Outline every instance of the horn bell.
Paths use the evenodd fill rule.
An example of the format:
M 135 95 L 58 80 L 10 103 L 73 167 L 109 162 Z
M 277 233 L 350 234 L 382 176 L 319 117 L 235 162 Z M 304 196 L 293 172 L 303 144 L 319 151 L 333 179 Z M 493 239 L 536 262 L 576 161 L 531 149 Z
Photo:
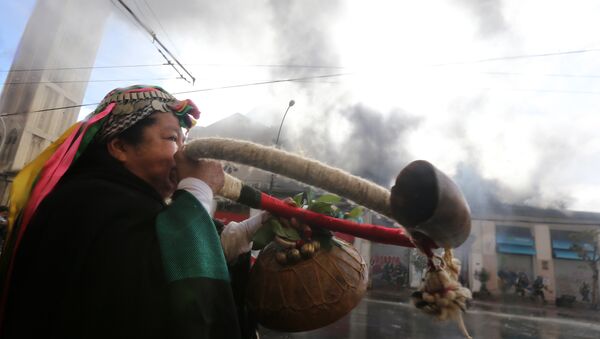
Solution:
M 456 184 L 447 176 L 430 163 L 423 160 L 417 160 L 406 166 L 397 176 L 395 184 L 392 188 L 390 197 L 391 211 L 394 218 L 408 230 L 415 239 L 422 238 L 423 235 L 434 241 L 439 247 L 448 248 L 455 248 L 461 245 L 469 236 L 471 227 L 470 209 L 462 193 Z

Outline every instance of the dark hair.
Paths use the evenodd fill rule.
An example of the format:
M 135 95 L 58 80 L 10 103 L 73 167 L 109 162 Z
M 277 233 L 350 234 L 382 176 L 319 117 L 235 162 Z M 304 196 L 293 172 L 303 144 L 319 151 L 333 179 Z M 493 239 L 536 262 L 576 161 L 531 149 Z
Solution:
M 147 126 L 151 126 L 156 123 L 156 119 L 151 115 L 139 121 L 119 134 L 113 138 L 119 138 L 126 143 L 134 146 L 140 144 L 142 141 L 143 136 L 143 132 Z

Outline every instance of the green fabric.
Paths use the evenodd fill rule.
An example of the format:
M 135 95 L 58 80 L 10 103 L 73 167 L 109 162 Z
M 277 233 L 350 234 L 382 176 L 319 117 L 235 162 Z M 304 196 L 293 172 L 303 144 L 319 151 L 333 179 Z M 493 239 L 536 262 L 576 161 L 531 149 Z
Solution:
M 157 235 L 160 246 L 166 277 L 169 282 L 173 282 L 184 279 L 201 277 L 229 281 L 229 275 L 219 236 L 210 216 L 197 199 L 190 193 L 183 191 L 177 191 L 170 206 L 158 215 L 156 225 Z

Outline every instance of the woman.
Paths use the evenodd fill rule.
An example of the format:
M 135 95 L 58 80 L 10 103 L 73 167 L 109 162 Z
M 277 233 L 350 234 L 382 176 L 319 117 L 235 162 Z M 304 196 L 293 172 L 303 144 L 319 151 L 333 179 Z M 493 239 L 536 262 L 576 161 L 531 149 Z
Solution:
M 5 338 L 238 338 L 252 331 L 240 328 L 225 257 L 235 258 L 238 254 L 230 244 L 250 242 L 233 229 L 249 228 L 255 230 L 264 216 L 233 226 L 223 234 L 234 240 L 220 239 L 208 211 L 214 193 L 223 187 L 224 175 L 219 163 L 212 161 L 197 161 L 187 158 L 181 150 L 184 139 L 182 128 L 190 129 L 200 113 L 191 101 L 179 101 L 161 88 L 135 86 L 110 92 L 86 122 L 72 129 L 21 174 L 30 178 L 15 180 L 11 212 L 11 234 L 2 259 L 2 272 L 6 278 L 3 285 L 3 312 L 1 334 Z M 25 190 L 21 182 L 36 182 Z M 223 254 L 221 240 L 230 253 Z M 43 164 L 42 170 L 33 168 L 36 163 Z

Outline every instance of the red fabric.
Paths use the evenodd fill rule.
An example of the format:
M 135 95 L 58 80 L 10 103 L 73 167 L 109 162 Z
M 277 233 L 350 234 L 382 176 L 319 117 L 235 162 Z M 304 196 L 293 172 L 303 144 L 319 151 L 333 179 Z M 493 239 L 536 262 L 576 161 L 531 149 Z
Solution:
M 281 217 L 289 218 L 294 217 L 310 225 L 318 226 L 336 232 L 340 232 L 379 243 L 390 244 L 406 247 L 415 247 L 411 239 L 405 232 L 404 228 L 390 228 L 382 226 L 370 224 L 362 224 L 342 219 L 335 218 L 300 208 L 291 206 L 282 201 L 264 193 L 261 193 L 261 208 Z
M 89 127 L 99 121 L 111 112 L 116 104 L 111 103 L 101 112 L 92 117 L 90 120 L 82 124 L 80 128 L 73 132 L 48 160 L 40 174 L 39 179 L 33 188 L 27 205 L 24 212 L 23 217 L 17 238 L 16 249 L 30 219 L 40 203 L 53 189 L 71 165 L 78 150 L 82 140 Z

